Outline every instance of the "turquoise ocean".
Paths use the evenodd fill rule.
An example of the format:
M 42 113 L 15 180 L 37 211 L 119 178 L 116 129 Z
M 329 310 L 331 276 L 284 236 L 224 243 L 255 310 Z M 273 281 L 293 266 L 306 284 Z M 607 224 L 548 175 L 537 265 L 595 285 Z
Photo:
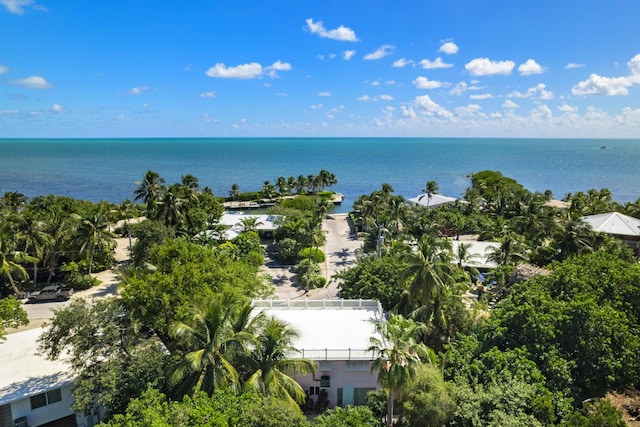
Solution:
M 237 183 L 242 191 L 257 191 L 266 179 L 274 183 L 277 177 L 316 174 L 325 169 L 335 174 L 339 182 L 333 189 L 345 195 L 345 201 L 338 211 L 346 212 L 360 195 L 379 189 L 384 182 L 390 184 L 397 194 L 408 198 L 417 196 L 428 180 L 438 181 L 442 195 L 460 197 L 469 185 L 468 174 L 488 169 L 497 170 L 518 181 L 531 191 L 551 190 L 557 199 L 569 192 L 608 188 L 618 202 L 636 201 L 640 196 L 640 139 L 497 139 L 449 138 L 245 138 L 155 139 L 0 139 L 0 192 L 18 191 L 30 197 L 48 194 L 65 195 L 93 201 L 106 200 L 117 203 L 132 197 L 137 183 L 148 169 L 156 171 L 170 184 L 179 181 L 182 175 L 191 174 L 197 177 L 203 187 L 208 186 L 219 196 L 227 196 L 232 184 Z

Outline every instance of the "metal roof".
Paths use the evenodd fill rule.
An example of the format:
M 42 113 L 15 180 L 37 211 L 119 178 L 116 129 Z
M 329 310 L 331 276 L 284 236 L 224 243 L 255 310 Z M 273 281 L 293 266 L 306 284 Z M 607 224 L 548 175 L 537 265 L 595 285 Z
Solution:
M 582 217 L 583 221 L 591 227 L 594 231 L 617 235 L 640 237 L 640 221 L 639 219 L 624 215 L 617 212 L 612 212 L 601 214 Z

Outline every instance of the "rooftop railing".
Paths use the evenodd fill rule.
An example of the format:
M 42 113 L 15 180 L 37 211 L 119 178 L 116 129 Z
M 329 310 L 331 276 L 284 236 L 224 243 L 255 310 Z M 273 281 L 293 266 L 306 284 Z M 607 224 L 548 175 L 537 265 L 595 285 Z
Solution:
M 313 300 L 305 299 L 303 300 L 254 300 L 253 305 L 257 308 L 280 309 L 358 309 L 373 310 L 378 312 L 381 316 L 383 312 L 381 303 L 375 300 L 357 299 Z
M 355 360 L 375 360 L 377 356 L 376 352 L 365 349 L 303 349 L 290 356 L 305 358 L 318 361 L 329 360 L 327 361 L 336 360 L 346 361 Z

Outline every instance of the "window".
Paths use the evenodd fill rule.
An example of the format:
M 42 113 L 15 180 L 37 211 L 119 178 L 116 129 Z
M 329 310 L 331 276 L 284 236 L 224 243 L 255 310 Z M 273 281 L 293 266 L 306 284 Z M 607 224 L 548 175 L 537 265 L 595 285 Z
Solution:
M 374 392 L 377 390 L 374 388 L 355 388 L 354 391 L 354 406 L 363 406 L 367 405 L 366 398 L 369 392 Z
M 348 371 L 370 371 L 370 361 L 366 360 L 348 360 L 350 361 L 346 361 L 346 365 L 345 369 Z
M 340 408 L 343 404 L 343 388 L 337 388 L 337 406 L 340 406 Z
M 323 388 L 330 388 L 330 376 L 328 375 L 322 375 L 321 378 L 321 382 L 320 386 Z
M 62 399 L 61 393 L 61 389 L 58 388 L 53 390 L 30 397 L 31 406 L 32 410 L 57 402 L 61 401 Z
M 331 364 L 329 361 L 325 360 L 318 362 L 318 370 L 321 371 L 330 371 L 331 369 Z

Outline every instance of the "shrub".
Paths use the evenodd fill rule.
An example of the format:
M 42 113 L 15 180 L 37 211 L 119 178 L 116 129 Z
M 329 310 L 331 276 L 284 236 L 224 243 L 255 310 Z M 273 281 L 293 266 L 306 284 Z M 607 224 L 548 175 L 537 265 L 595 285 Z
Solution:
M 91 276 L 87 274 L 83 274 L 77 271 L 70 271 L 65 277 L 63 281 L 64 285 L 68 287 L 72 288 L 77 291 L 80 290 L 85 290 L 98 285 L 101 283 L 98 279 Z
M 284 238 L 276 243 L 277 257 L 279 262 L 283 264 L 287 264 L 291 265 L 296 263 L 298 260 L 298 256 L 299 246 L 300 246 L 296 240 L 289 238 Z
M 323 251 L 317 248 L 303 248 L 298 254 L 298 259 L 309 259 L 316 263 L 321 263 L 326 261 L 326 257 Z

